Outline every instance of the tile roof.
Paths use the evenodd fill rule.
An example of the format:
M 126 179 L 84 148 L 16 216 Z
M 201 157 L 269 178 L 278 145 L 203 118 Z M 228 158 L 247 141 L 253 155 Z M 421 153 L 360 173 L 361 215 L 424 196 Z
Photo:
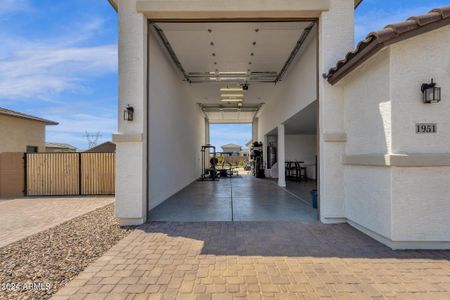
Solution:
M 19 118 L 37 121 L 45 123 L 47 125 L 58 125 L 58 122 L 56 122 L 49 120 L 33 116 L 22 113 L 15 111 L 3 108 L 0 107 L 0 115 L 5 115 Z
M 390 45 L 403 40 L 450 24 L 450 6 L 434 9 L 424 15 L 412 17 L 403 22 L 392 24 L 387 26 L 383 29 L 368 34 L 366 38 L 357 45 L 356 49 L 348 53 L 345 58 L 337 62 L 336 66 L 330 69 L 328 74 L 324 75 L 327 80 L 333 85 L 353 70 L 363 62 L 386 46 Z

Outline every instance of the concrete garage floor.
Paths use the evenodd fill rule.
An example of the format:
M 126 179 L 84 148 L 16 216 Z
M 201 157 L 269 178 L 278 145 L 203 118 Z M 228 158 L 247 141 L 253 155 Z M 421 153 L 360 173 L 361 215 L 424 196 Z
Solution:
M 317 210 L 308 205 L 293 193 L 280 188 L 271 180 L 258 179 L 248 174 L 230 179 L 226 178 L 216 181 L 194 182 L 149 212 L 149 221 L 203 222 L 208 221 L 294 221 L 317 222 Z

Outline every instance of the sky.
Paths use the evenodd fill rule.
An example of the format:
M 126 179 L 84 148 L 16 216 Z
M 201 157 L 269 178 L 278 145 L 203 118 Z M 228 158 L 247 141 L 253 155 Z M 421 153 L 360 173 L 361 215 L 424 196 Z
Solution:
M 106 0 L 0 0 L 0 106 L 57 121 L 60 125 L 47 127 L 47 141 L 73 144 L 80 149 L 86 149 L 88 144 L 85 136 L 86 132 L 92 135 L 99 132 L 101 136 L 99 142 L 110 140 L 112 135 L 117 129 L 117 15 Z M 355 22 L 355 42 L 361 40 L 370 32 L 381 28 L 390 23 L 401 21 L 410 16 L 426 13 L 433 8 L 450 5 L 450 0 L 365 0 L 356 11 Z M 244 145 L 252 135 L 248 125 L 222 125 L 220 130 L 212 130 L 211 141 L 220 145 L 231 143 Z

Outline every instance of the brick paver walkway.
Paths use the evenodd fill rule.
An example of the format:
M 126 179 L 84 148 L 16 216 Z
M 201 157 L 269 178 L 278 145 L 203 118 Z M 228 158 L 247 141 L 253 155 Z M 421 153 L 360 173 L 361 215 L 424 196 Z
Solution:
M 76 217 L 113 202 L 115 198 L 109 197 L 76 197 L 72 198 L 66 197 L 48 197 L 41 197 L 37 198 L 24 198 L 5 200 L 0 200 L 0 247 L 2 247 L 31 235 L 55 226 Z
M 450 299 L 450 251 L 393 251 L 346 225 L 325 225 L 317 223 L 281 222 L 209 222 L 205 223 L 152 223 L 139 228 L 120 242 L 55 295 L 54 299 L 248 299 L 369 299 L 374 298 L 419 299 Z

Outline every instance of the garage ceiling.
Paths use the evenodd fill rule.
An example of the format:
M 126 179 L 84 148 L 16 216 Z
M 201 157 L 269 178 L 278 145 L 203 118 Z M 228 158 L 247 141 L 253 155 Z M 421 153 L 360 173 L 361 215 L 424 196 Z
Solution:
M 163 44 L 172 60 L 183 75 L 185 80 L 191 83 L 187 90 L 197 103 L 208 108 L 205 113 L 211 123 L 248 123 L 252 121 L 261 105 L 276 98 L 280 85 L 274 85 L 283 75 L 299 51 L 314 24 L 310 22 L 250 22 L 246 23 L 232 22 L 224 23 L 157 23 L 153 25 Z M 220 88 L 239 88 L 243 83 L 248 83 L 250 89 L 236 92 L 243 95 L 241 104 L 222 101 L 224 92 L 220 92 Z
M 255 81 L 274 82 L 280 73 L 302 37 L 305 38 L 312 26 L 312 22 L 266 22 L 262 23 L 253 22 L 249 23 L 159 23 L 154 25 L 161 37 L 175 57 L 185 74 L 186 79 L 193 82 L 212 82 L 216 80 L 236 82 Z

